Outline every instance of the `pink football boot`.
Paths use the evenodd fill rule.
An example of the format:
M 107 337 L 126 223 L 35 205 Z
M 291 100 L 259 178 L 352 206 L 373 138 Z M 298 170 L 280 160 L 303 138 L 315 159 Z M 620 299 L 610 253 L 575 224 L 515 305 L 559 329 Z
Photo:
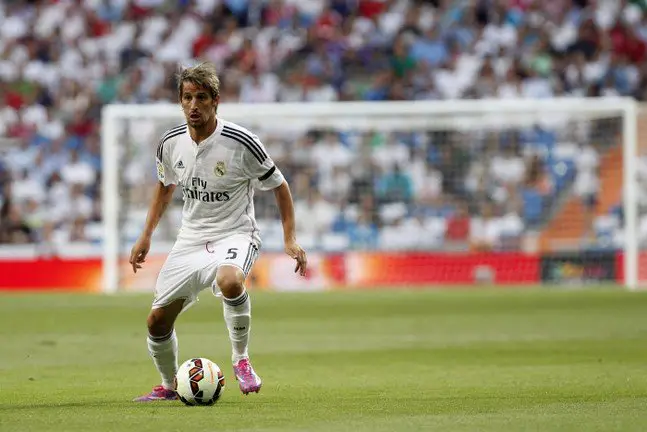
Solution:
M 178 400 L 177 394 L 174 390 L 170 390 L 165 388 L 161 385 L 153 387 L 152 392 L 134 399 L 135 402 L 148 402 L 162 400 Z
M 255 372 L 248 359 L 242 359 L 235 365 L 233 367 L 241 392 L 246 395 L 252 392 L 258 393 L 262 385 L 262 382 L 260 378 Z

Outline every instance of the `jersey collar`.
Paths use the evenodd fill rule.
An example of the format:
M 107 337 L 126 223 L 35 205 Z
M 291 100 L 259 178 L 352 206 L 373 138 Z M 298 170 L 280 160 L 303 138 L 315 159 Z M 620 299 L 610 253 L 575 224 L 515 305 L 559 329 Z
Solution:
M 216 116 L 217 123 L 216 128 L 212 134 L 204 140 L 203 140 L 202 144 L 197 145 L 193 140 L 191 140 L 194 146 L 200 148 L 198 149 L 206 147 L 203 144 L 210 144 L 214 142 L 220 135 L 222 131 L 224 126 L 224 122 L 220 117 Z
M 223 121 L 220 117 L 216 116 L 216 119 L 217 123 L 216 128 L 212 134 L 204 141 L 206 141 L 210 143 L 217 139 L 220 135 L 222 131 L 224 126 Z

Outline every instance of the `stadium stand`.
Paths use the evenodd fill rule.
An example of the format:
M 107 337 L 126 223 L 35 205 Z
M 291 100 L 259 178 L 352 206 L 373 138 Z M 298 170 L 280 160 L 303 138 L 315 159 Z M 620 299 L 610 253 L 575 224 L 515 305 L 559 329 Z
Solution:
M 643 101 L 647 95 L 647 15 L 642 1 L 532 0 L 495 1 L 391 0 L 228 0 L 164 1 L 160 0 L 8 1 L 0 3 L 0 148 L 0 243 L 100 241 L 100 154 L 98 128 L 101 106 L 112 103 L 174 102 L 176 65 L 204 59 L 215 62 L 222 72 L 223 102 L 439 100 L 462 98 L 548 98 L 566 95 L 597 96 L 629 95 Z M 613 139 L 588 140 L 613 132 L 617 124 L 595 124 L 585 131 L 517 130 L 466 139 L 451 131 L 354 135 L 336 131 L 313 131 L 302 137 L 263 136 L 271 153 L 293 185 L 298 221 L 310 221 L 298 227 L 305 248 L 476 249 L 514 250 L 520 248 L 521 233 L 542 227 L 544 237 L 593 236 L 596 244 L 614 247 L 622 215 L 619 204 L 601 192 L 619 177 L 613 175 L 620 157 Z M 280 242 L 270 197 L 258 196 L 257 211 L 269 248 Z M 562 218 L 579 213 L 583 232 L 575 232 Z M 647 182 L 647 162 L 641 161 L 642 180 Z M 421 238 L 416 232 L 422 226 L 430 234 Z M 647 239 L 647 219 L 640 228 Z

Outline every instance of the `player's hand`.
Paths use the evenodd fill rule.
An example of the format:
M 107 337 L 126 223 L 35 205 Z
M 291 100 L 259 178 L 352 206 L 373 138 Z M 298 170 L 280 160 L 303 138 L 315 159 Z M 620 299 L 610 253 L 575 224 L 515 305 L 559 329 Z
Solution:
M 285 252 L 291 257 L 296 260 L 296 264 L 294 272 L 299 272 L 300 276 L 305 276 L 307 268 L 307 257 L 305 252 L 296 242 L 292 241 L 290 242 L 286 242 L 285 247 Z
M 141 236 L 136 242 L 131 251 L 129 262 L 132 266 L 134 273 L 136 273 L 138 269 L 142 268 L 141 263 L 145 262 L 145 259 L 150 249 L 151 241 L 150 237 L 146 236 Z

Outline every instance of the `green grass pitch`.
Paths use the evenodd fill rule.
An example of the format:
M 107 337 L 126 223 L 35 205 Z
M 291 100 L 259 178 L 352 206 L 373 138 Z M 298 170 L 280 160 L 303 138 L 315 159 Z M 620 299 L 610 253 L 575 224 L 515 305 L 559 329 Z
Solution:
M 219 301 L 206 291 L 198 304 L 179 320 L 180 361 L 197 355 L 210 358 L 222 366 L 228 380 L 223 397 L 215 407 L 186 407 L 179 403 L 136 404 L 130 401 L 160 381 L 145 348 L 145 320 L 151 297 L 136 295 L 117 296 L 48 294 L 0 295 L 0 431 L 259 431 L 588 431 L 645 431 L 647 427 L 647 293 L 632 293 L 614 289 L 572 291 L 527 289 L 519 290 L 415 290 L 286 294 L 253 293 L 252 359 L 265 384 L 260 394 L 241 395 L 232 377 L 228 344 Z

